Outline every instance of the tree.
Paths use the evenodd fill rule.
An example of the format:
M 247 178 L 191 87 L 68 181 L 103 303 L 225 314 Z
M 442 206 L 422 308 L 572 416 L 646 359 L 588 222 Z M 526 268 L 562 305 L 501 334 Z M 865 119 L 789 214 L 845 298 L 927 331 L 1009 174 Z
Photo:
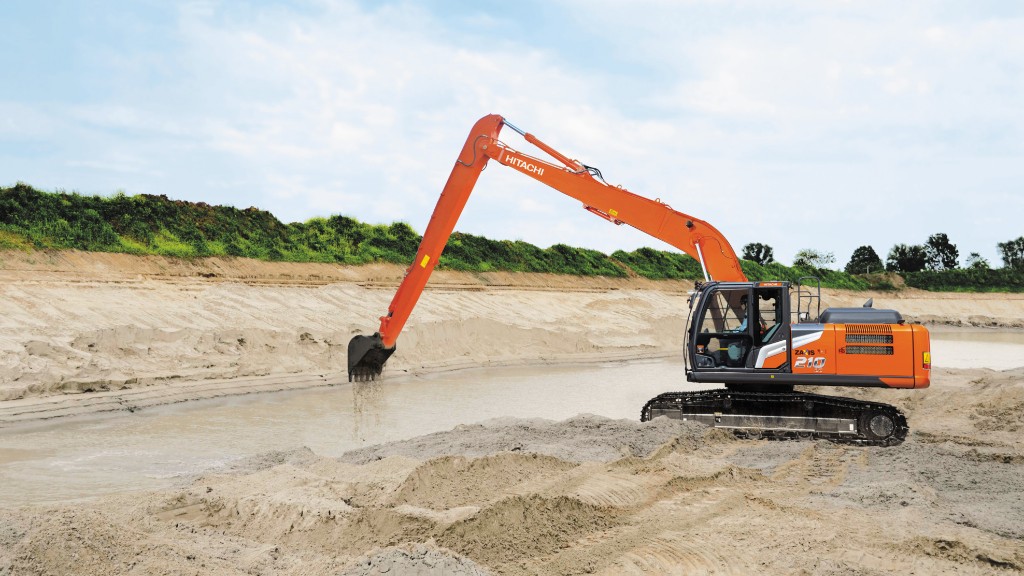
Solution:
M 986 259 L 976 252 L 971 252 L 966 259 L 966 266 L 968 269 L 979 270 L 985 270 L 990 269 L 990 265 L 987 259 Z
M 772 247 L 768 245 L 759 243 L 749 243 L 743 247 L 742 259 L 753 261 L 762 266 L 770 264 L 774 262 L 773 251 Z
M 951 270 L 957 268 L 959 254 L 955 244 L 952 244 L 945 233 L 939 233 L 930 236 L 925 246 L 928 259 L 927 264 L 928 269 L 933 270 Z
M 886 264 L 886 270 L 894 272 L 906 273 L 924 270 L 928 261 L 928 255 L 925 246 L 919 245 L 896 244 L 888 254 Z
M 831 252 L 822 253 L 812 249 L 801 249 L 795 256 L 793 262 L 794 266 L 800 266 L 817 269 L 822 269 L 835 262 L 834 254 Z
M 1024 269 L 1024 235 L 1019 238 L 1002 243 L 998 243 L 997 245 L 1005 267 L 1015 269 Z
M 883 264 L 880 258 L 870 245 L 865 245 L 857 248 L 852 254 L 849 262 L 845 268 L 845 272 L 849 274 L 863 274 L 873 272 L 880 272 L 884 270 Z

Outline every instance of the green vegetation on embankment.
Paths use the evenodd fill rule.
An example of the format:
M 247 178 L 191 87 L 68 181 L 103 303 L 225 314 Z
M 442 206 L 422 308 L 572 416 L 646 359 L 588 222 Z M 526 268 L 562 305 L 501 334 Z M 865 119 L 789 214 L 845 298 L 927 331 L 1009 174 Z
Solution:
M 243 209 L 173 200 L 163 196 L 117 194 L 109 197 L 43 192 L 21 183 L 9 188 L 0 188 L 0 249 L 71 249 L 178 257 L 233 256 L 275 261 L 359 264 L 382 261 L 406 265 L 413 259 L 421 237 L 408 224 L 372 225 L 338 215 L 285 225 L 270 213 L 254 208 Z M 476 272 L 497 271 L 535 272 L 622 277 L 634 274 L 651 279 L 698 279 L 702 275 L 697 261 L 683 254 L 643 248 L 631 252 L 617 251 L 610 256 L 597 251 L 559 244 L 543 249 L 521 241 L 495 240 L 457 232 L 451 237 L 439 264 L 444 269 Z M 1000 269 L 987 271 L 965 270 L 908 274 L 906 283 L 926 289 L 1024 291 L 1024 274 Z M 892 288 L 883 275 L 852 275 L 837 271 L 785 266 L 777 263 L 764 266 L 745 260 L 741 262 L 746 275 L 753 280 L 792 280 L 811 275 L 819 276 L 823 286 L 849 289 Z

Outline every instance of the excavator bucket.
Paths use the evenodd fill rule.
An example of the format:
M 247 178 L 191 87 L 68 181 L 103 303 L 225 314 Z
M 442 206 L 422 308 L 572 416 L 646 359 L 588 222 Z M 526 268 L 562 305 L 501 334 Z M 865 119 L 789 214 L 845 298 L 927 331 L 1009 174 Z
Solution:
M 397 347 L 385 348 L 380 333 L 376 333 L 372 336 L 357 335 L 351 339 L 348 348 L 348 368 L 349 382 L 356 381 L 366 381 L 373 380 L 382 373 L 384 365 L 388 359 L 395 351 Z

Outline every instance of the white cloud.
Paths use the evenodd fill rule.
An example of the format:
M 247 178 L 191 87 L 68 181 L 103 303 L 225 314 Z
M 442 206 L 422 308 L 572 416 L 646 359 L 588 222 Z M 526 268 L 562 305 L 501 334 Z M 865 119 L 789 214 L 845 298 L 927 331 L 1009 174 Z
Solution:
M 768 242 L 783 261 L 811 244 L 845 259 L 859 244 L 870 242 L 881 255 L 895 242 L 918 243 L 934 232 L 947 232 L 963 253 L 978 251 L 995 261 L 995 243 L 1020 235 L 1019 225 L 1008 215 L 1024 211 L 1019 195 L 1024 51 L 1024 26 L 1019 18 L 944 12 L 930 3 L 863 3 L 595 2 L 551 4 L 571 15 L 544 37 L 541 26 L 493 6 L 438 13 L 413 3 L 312 2 L 272 6 L 198 1 L 182 5 L 168 51 L 113 62 L 110 95 L 63 106 L 13 101 L 0 104 L 0 138 L 46 142 L 53 151 L 30 158 L 16 155 L 4 172 L 39 185 L 107 192 L 118 189 L 268 209 L 287 221 L 340 212 L 371 222 L 407 221 L 422 232 L 471 124 L 484 113 L 500 113 L 568 155 L 601 168 L 607 180 L 713 223 L 739 248 L 747 242 Z M 458 225 L 463 231 L 548 245 L 560 241 L 609 251 L 658 243 L 592 217 L 567 198 L 491 163 Z M 512 146 L 531 153 L 530 146 L 508 130 L 502 133 Z M 140 77 L 140 68 L 160 72 Z

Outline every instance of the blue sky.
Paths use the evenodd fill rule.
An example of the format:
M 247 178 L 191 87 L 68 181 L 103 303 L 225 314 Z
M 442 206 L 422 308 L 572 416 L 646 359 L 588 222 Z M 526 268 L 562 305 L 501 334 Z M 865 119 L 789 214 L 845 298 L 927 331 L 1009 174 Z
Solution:
M 713 223 L 738 249 L 748 242 L 767 242 L 787 264 L 801 247 L 832 251 L 841 266 L 857 246 L 870 243 L 883 258 L 894 243 L 923 243 L 932 233 L 945 232 L 962 253 L 977 252 L 1000 265 L 995 243 L 1024 235 L 1024 2 L 787 2 L 550 0 L 542 2 L 151 1 L 5 1 L 0 12 L 0 186 L 22 181 L 44 189 L 110 194 L 118 190 L 269 210 L 286 222 L 339 213 L 370 222 L 407 221 L 421 233 L 470 127 L 483 114 L 498 113 L 573 157 L 600 168 L 608 181 Z M 493 163 L 478 184 L 457 229 L 494 238 L 521 239 L 543 246 L 562 242 L 606 251 L 661 245 L 640 233 L 593 217 L 568 198 Z M 528 145 L 507 129 L 502 135 L 510 145 L 528 152 Z

